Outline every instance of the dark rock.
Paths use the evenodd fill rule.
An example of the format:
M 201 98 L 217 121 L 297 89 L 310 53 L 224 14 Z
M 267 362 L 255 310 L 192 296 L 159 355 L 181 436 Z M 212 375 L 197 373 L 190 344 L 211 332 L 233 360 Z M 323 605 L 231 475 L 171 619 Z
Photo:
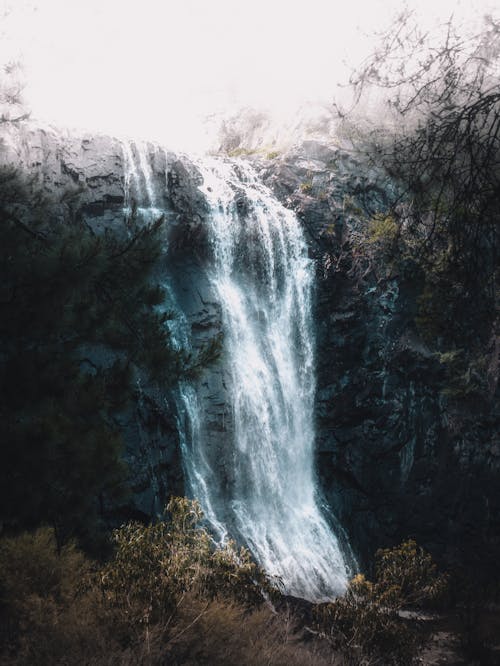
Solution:
M 262 176 L 283 203 L 296 211 L 310 237 L 311 253 L 317 263 L 316 317 L 318 378 L 317 405 L 317 459 L 321 490 L 349 536 L 360 563 L 368 563 L 376 549 L 413 536 L 445 565 L 460 563 L 490 575 L 500 554 L 500 504 L 499 463 L 500 422 L 497 399 L 479 407 L 471 401 L 461 406 L 460 417 L 442 396 L 443 369 L 417 334 L 413 323 L 419 294 L 418 276 L 413 267 L 396 277 L 382 279 L 374 265 L 361 277 L 351 270 L 352 248 L 345 241 L 358 230 L 358 218 L 384 203 L 390 187 L 376 172 L 362 169 L 346 154 L 308 141 L 261 170 Z M 351 216 L 346 200 L 362 190 L 361 209 Z M 312 187 L 302 187 L 306 175 Z M 332 247 L 338 258 L 332 258 Z

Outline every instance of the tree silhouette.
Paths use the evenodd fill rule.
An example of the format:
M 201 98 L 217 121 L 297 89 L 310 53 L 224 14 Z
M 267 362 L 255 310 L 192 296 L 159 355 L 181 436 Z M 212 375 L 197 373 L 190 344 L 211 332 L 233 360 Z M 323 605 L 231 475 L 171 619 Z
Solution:
M 0 416 L 2 424 L 2 446 L 0 452 L 0 520 L 6 527 L 26 527 L 50 522 L 62 540 L 71 534 L 82 534 L 97 518 L 99 496 L 113 497 L 124 491 L 125 472 L 122 460 L 122 432 L 119 418 L 137 398 L 137 378 L 168 388 L 193 365 L 187 354 L 172 347 L 167 321 L 171 315 L 163 308 L 164 292 L 152 275 L 162 251 L 163 219 L 145 225 L 132 218 L 124 221 L 123 227 L 96 234 L 77 216 L 53 221 L 53 207 L 40 196 L 29 181 L 12 169 L 0 171 L 0 221 L 2 240 L 0 251 Z

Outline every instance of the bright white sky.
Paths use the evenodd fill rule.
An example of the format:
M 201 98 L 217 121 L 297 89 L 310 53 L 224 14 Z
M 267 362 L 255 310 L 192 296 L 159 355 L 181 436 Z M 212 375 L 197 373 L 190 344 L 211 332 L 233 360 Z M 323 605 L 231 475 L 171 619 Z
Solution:
M 28 79 L 26 97 L 35 117 L 68 126 L 181 143 L 196 136 L 199 115 L 240 105 L 265 106 L 279 112 L 306 99 L 332 99 L 337 83 L 347 79 L 349 65 L 359 62 L 374 44 L 370 34 L 388 24 L 393 12 L 403 8 L 400 0 L 161 0 L 0 0 L 0 63 L 22 55 Z M 431 24 L 455 11 L 462 15 L 479 17 L 492 1 L 485 0 L 409 0 L 425 21 Z

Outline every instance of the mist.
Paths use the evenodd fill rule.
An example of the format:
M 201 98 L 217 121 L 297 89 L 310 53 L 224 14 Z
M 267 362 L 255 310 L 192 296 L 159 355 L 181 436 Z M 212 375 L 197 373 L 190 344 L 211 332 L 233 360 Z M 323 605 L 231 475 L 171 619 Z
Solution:
M 350 3 L 315 0 L 305 3 L 257 0 L 251 4 L 226 0 L 186 0 L 182 2 L 144 0 L 140 3 L 90 0 L 80 3 L 57 0 L 3 1 L 0 17 L 0 64 L 18 60 L 23 64 L 25 102 L 33 118 L 60 126 L 160 141 L 174 148 L 203 149 L 211 144 L 218 119 L 246 106 L 268 112 L 275 127 L 290 129 L 308 105 L 330 106 L 334 99 L 344 99 L 350 72 L 372 51 L 377 42 L 376 33 L 388 25 L 394 14 L 403 8 L 399 0 L 359 0 Z M 417 0 L 410 3 L 422 25 L 432 26 L 453 14 L 469 24 L 488 10 L 492 3 L 448 0 L 439 3 Z

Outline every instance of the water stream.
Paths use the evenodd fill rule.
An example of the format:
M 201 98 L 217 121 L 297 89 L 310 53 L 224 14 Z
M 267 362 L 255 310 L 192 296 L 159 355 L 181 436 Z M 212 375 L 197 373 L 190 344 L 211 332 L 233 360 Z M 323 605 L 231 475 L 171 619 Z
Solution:
M 326 518 L 318 498 L 314 462 L 314 407 L 315 385 L 314 332 L 311 310 L 314 272 L 301 228 L 294 213 L 284 208 L 259 179 L 249 163 L 209 158 L 194 161 L 203 177 L 201 189 L 209 204 L 208 228 L 212 259 L 207 269 L 213 293 L 221 308 L 224 337 L 223 362 L 226 386 L 228 423 L 222 424 L 218 443 L 208 437 L 203 395 L 194 385 L 181 385 L 179 396 L 183 423 L 181 436 L 186 474 L 192 495 L 200 500 L 208 520 L 221 539 L 228 535 L 247 545 L 260 564 L 270 573 L 280 577 L 287 593 L 313 600 L 326 599 L 344 591 L 350 573 L 332 520 Z M 137 150 L 127 156 L 135 162 L 129 173 L 142 186 L 150 207 L 156 201 L 147 186 L 148 174 L 144 164 L 146 157 Z

